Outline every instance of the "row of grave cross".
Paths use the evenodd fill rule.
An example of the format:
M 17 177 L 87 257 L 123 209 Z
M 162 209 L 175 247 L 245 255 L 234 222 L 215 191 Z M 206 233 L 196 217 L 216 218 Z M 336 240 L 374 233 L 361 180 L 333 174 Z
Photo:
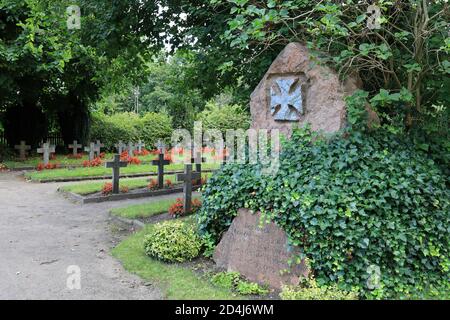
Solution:
M 145 145 L 140 139 L 139 142 L 135 144 L 131 142 L 128 142 L 128 144 L 123 143 L 122 139 L 121 141 L 120 139 L 119 141 L 115 146 L 118 152 L 118 154 L 122 154 L 126 150 L 131 157 L 133 155 L 135 150 L 137 150 L 140 154 L 143 150 L 143 147 L 145 147 Z
M 191 158 L 191 164 L 186 164 L 185 166 L 184 173 L 177 174 L 177 181 L 183 181 L 184 207 L 184 212 L 190 212 L 192 208 L 192 201 L 193 181 L 201 180 L 201 163 L 205 161 L 205 159 L 201 158 L 201 154 L 197 153 L 195 157 Z M 120 154 L 116 154 L 113 161 L 106 163 L 106 167 L 113 169 L 112 177 L 113 191 L 112 189 L 113 194 L 118 194 L 120 191 L 120 169 L 128 166 L 128 162 L 120 160 Z M 164 182 L 164 166 L 170 164 L 170 161 L 164 158 L 165 152 L 165 147 L 162 143 L 158 143 L 158 148 L 159 152 L 158 159 L 152 161 L 152 164 L 158 166 L 158 188 L 162 189 Z M 192 172 L 192 163 L 195 163 L 196 167 L 196 171 Z
M 133 155 L 135 148 L 141 153 L 145 145 L 140 139 L 139 142 L 135 144 L 130 141 L 127 146 L 120 141 L 116 146 L 120 155 L 127 147 L 128 154 Z M 55 153 L 55 146 L 50 144 L 49 141 L 45 143 L 41 142 L 41 147 L 37 149 L 37 153 L 43 154 L 43 159 L 44 165 L 48 165 L 50 158 L 50 154 Z M 90 161 L 96 157 L 100 156 L 101 150 L 104 146 L 98 139 L 95 143 L 91 141 L 90 145 L 85 147 L 83 151 L 88 152 Z M 27 145 L 25 141 L 21 141 L 19 145 L 15 145 L 15 149 L 19 151 L 19 160 L 26 160 L 27 152 L 31 150 L 31 146 Z M 78 150 L 84 147 L 75 140 L 74 139 L 73 143 L 68 145 L 68 148 L 72 150 L 73 157 L 78 155 Z

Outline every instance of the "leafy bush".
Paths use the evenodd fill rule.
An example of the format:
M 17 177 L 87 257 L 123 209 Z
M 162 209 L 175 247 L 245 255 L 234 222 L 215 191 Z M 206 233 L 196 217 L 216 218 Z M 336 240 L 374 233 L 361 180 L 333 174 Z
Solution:
M 251 282 L 241 279 L 240 273 L 236 272 L 221 272 L 214 274 L 211 278 L 211 282 L 215 285 L 226 289 L 233 290 L 242 295 L 263 295 L 268 293 L 268 290 L 262 287 L 256 283 Z
M 90 140 L 94 140 L 99 139 L 105 144 L 105 148 L 109 150 L 115 150 L 115 144 L 120 140 L 127 142 L 129 141 L 136 142 L 140 139 L 145 143 L 147 147 L 155 146 L 159 139 L 168 141 L 172 133 L 172 127 L 171 118 L 165 114 L 159 113 L 148 113 L 141 117 L 134 113 L 118 113 L 111 115 L 106 115 L 99 113 L 93 114 L 90 135 Z
M 280 294 L 281 299 L 286 300 L 358 300 L 358 292 L 355 290 L 348 292 L 343 291 L 338 289 L 336 285 L 318 287 L 316 280 L 313 278 L 309 279 L 306 279 L 302 285 L 294 286 L 283 286 L 282 291 Z
M 384 298 L 417 296 L 428 290 L 449 289 L 449 205 L 450 193 L 446 184 L 447 178 L 435 163 L 413 145 L 409 139 L 377 131 L 363 135 L 357 132 L 349 132 L 326 141 L 322 138 L 316 137 L 307 129 L 295 130 L 290 140 L 284 143 L 280 157 L 280 168 L 274 176 L 263 176 L 259 165 L 229 164 L 212 176 L 203 193 L 203 205 L 198 217 L 201 233 L 205 238 L 216 242 L 231 223 L 239 208 L 247 208 L 260 211 L 274 221 L 286 231 L 293 245 L 299 246 L 309 260 L 319 286 L 330 285 L 339 282 L 339 288 L 349 292 L 356 286 L 367 298 L 376 297 Z M 369 271 L 374 266 L 380 268 L 380 281 L 374 290 L 368 289 L 367 282 L 371 275 Z
M 201 121 L 204 129 L 216 129 L 225 132 L 229 129 L 248 129 L 250 124 L 250 119 L 249 115 L 245 112 L 241 106 L 237 105 L 230 105 L 220 106 L 212 102 L 207 102 L 205 109 L 198 116 L 198 121 Z
M 160 139 L 169 144 L 173 129 L 172 124 L 172 119 L 167 114 L 161 113 L 155 113 L 151 112 L 144 115 L 141 120 L 141 131 L 140 137 L 145 144 L 146 144 L 147 148 L 155 147 Z
M 214 274 L 211 278 L 211 283 L 219 287 L 232 290 L 236 285 L 237 283 L 240 279 L 240 274 L 237 272 L 221 272 Z
M 240 280 L 236 286 L 236 290 L 239 294 L 244 295 L 264 295 L 268 293 L 269 291 L 256 283 Z
M 202 246 L 202 242 L 195 227 L 182 221 L 167 221 L 154 225 L 150 232 L 145 238 L 144 243 L 146 254 L 152 257 L 168 262 L 182 262 L 193 259 L 199 255 Z

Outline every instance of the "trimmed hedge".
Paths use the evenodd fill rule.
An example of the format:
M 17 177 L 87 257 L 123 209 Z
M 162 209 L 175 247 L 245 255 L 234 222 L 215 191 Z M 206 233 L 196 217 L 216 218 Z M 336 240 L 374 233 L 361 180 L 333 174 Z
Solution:
M 242 129 L 247 130 L 250 126 L 250 116 L 245 112 L 241 106 L 237 105 L 228 105 L 220 106 L 212 102 L 208 102 L 204 110 L 198 115 L 197 120 L 201 121 L 204 129 L 216 129 L 225 132 L 229 129 Z
M 114 146 L 120 139 L 126 144 L 128 141 L 137 142 L 140 138 L 146 145 L 148 149 L 154 147 L 159 139 L 164 140 L 168 142 L 173 131 L 171 118 L 168 115 L 160 113 L 147 113 L 141 117 L 134 113 L 118 113 L 111 115 L 106 115 L 99 113 L 92 114 L 92 123 L 90 131 L 90 140 L 93 141 L 98 139 L 105 144 L 105 148 L 109 150 L 114 150 Z
M 338 283 L 340 289 L 350 291 L 356 287 L 367 298 L 418 298 L 448 295 L 449 289 L 450 248 L 449 229 L 450 193 L 446 183 L 448 179 L 437 165 L 407 139 L 377 131 L 365 134 L 354 132 L 335 137 L 327 141 L 314 135 L 307 129 L 295 130 L 290 141 L 284 142 L 280 160 L 280 168 L 274 176 L 263 176 L 259 166 L 251 165 L 228 164 L 210 179 L 203 193 L 203 206 L 198 215 L 200 230 L 206 240 L 218 242 L 222 233 L 229 227 L 239 208 L 247 208 L 258 211 L 269 217 L 285 230 L 293 245 L 299 246 L 309 261 L 318 285 L 330 286 Z M 381 272 L 379 281 L 373 290 L 369 289 L 368 283 L 378 279 L 371 273 L 378 268 Z

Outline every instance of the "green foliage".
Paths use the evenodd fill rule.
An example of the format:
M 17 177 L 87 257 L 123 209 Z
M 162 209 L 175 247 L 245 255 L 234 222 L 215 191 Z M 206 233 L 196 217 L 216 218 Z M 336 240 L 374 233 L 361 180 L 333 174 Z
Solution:
M 280 296 L 282 300 L 358 300 L 358 294 L 357 290 L 346 292 L 339 289 L 335 284 L 328 286 L 323 286 L 319 287 L 315 279 L 313 278 L 305 279 L 301 285 L 293 286 L 283 286 Z
M 197 120 L 201 121 L 204 129 L 215 129 L 219 130 L 224 133 L 229 129 L 248 129 L 250 124 L 250 119 L 249 115 L 245 112 L 241 106 L 237 105 L 225 105 L 221 106 L 211 101 L 206 104 L 205 109 L 198 115 Z
M 263 288 L 256 283 L 249 282 L 241 280 L 240 280 L 236 286 L 236 290 L 239 294 L 244 295 L 264 295 L 268 293 L 269 292 L 267 289 Z
M 198 236 L 196 228 L 192 224 L 188 224 L 182 221 L 168 221 L 157 224 L 146 236 L 144 242 L 146 254 L 152 257 L 168 262 L 184 262 L 199 256 L 202 245 L 201 238 Z
M 148 113 L 141 117 L 134 113 L 117 113 L 109 116 L 99 113 L 93 114 L 90 134 L 91 140 L 100 139 L 108 150 L 113 150 L 116 143 L 120 140 L 126 143 L 129 141 L 134 142 L 140 139 L 146 144 L 148 148 L 154 147 L 159 139 L 168 140 L 172 133 L 171 118 L 165 114 L 159 113 Z
M 378 130 L 364 135 L 358 132 L 347 132 L 328 141 L 302 129 L 294 131 L 292 138 L 283 144 L 279 170 L 272 176 L 264 176 L 259 165 L 229 164 L 211 178 L 203 193 L 203 207 L 198 216 L 201 234 L 216 241 L 229 226 L 240 207 L 262 212 L 286 231 L 292 244 L 300 247 L 310 263 L 319 286 L 329 285 L 339 282 L 340 289 L 349 291 L 356 287 L 367 297 L 407 297 L 418 295 L 432 288 L 446 288 L 449 275 L 449 225 L 450 193 L 446 184 L 447 178 L 435 163 L 414 145 L 411 139 Z M 380 286 L 372 292 L 367 286 L 370 266 L 379 266 L 381 273 Z
M 169 144 L 173 129 L 172 126 L 172 118 L 166 114 L 162 113 L 148 112 L 141 117 L 141 128 L 139 134 L 140 139 L 150 148 L 157 145 L 158 140 L 162 140 Z
M 227 22 L 229 27 L 223 33 L 223 38 L 228 45 L 240 52 L 260 46 L 265 50 L 252 50 L 252 58 L 271 53 L 270 49 L 279 49 L 280 45 L 294 40 L 307 44 L 313 55 L 323 63 L 327 63 L 336 69 L 342 77 L 352 74 L 358 74 L 363 80 L 364 88 L 369 94 L 370 101 L 377 107 L 385 123 L 393 124 L 409 128 L 423 124 L 424 120 L 433 121 L 427 114 L 434 111 L 433 106 L 449 106 L 450 98 L 448 93 L 450 64 L 448 56 L 450 39 L 447 31 L 448 19 L 448 5 L 445 0 L 429 1 L 408 0 L 404 1 L 370 1 L 348 0 L 344 2 L 315 0 L 307 1 L 240 1 L 210 0 L 217 10 L 216 16 L 223 18 L 223 14 L 230 5 Z M 372 3 L 379 8 L 380 17 L 376 17 L 367 11 Z M 233 56 L 222 64 L 233 66 Z M 371 27 L 377 21 L 379 26 Z
M 222 288 L 230 289 L 230 290 L 234 288 L 239 281 L 240 279 L 240 274 L 237 272 L 222 272 L 214 274 L 211 278 L 211 282 L 215 285 Z
M 264 295 L 269 292 L 267 289 L 263 288 L 256 283 L 249 282 L 242 279 L 240 273 L 236 272 L 219 272 L 221 273 L 214 274 L 211 278 L 211 282 L 215 285 L 219 287 L 235 291 L 241 295 Z

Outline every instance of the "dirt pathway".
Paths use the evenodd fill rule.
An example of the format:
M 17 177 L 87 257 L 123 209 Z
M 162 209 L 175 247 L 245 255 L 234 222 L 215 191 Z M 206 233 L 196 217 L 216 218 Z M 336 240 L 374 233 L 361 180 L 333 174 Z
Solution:
M 110 256 L 109 251 L 115 244 L 114 237 L 111 232 L 108 212 L 109 208 L 148 201 L 144 199 L 84 205 L 72 204 L 55 191 L 60 184 L 43 184 L 27 183 L 16 173 L 0 173 L 0 299 L 161 299 L 161 293 L 157 288 L 124 271 L 119 262 Z M 67 285 L 68 274 L 67 268 L 74 265 L 81 269 L 81 290 L 68 290 Z

